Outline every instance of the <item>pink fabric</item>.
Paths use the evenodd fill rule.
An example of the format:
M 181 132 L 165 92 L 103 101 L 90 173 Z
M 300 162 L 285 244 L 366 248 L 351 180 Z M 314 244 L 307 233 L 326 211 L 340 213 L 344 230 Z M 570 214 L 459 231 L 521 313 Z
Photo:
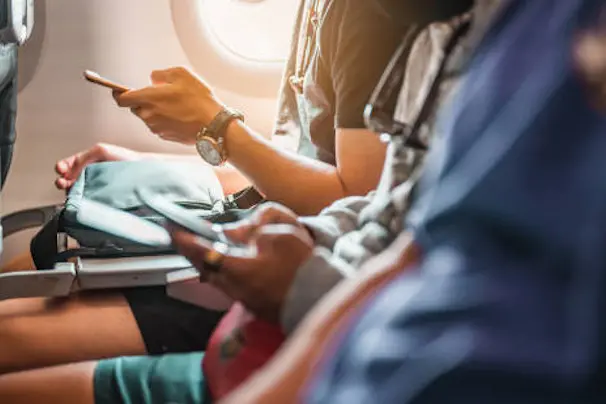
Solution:
M 286 339 L 279 325 L 257 319 L 239 303 L 235 303 L 221 321 L 211 337 L 202 363 L 205 379 L 214 400 L 218 400 L 228 394 L 268 361 Z

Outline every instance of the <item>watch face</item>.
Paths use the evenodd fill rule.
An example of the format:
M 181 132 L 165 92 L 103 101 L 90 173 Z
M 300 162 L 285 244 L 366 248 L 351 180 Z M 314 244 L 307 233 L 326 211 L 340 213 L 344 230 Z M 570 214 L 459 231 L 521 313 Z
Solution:
M 197 151 L 204 160 L 210 164 L 216 166 L 222 164 L 222 157 L 220 152 L 216 143 L 213 139 L 200 139 L 196 144 Z

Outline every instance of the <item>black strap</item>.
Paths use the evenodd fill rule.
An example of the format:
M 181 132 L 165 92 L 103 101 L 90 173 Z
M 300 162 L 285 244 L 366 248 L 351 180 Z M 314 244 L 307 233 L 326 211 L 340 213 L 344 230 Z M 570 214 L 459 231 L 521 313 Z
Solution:
M 34 263 L 37 269 L 52 269 L 57 261 L 57 258 L 59 250 L 59 236 L 62 231 L 60 224 L 61 222 L 61 214 L 57 214 L 52 217 L 32 239 L 30 245 L 30 251 Z
M 264 197 L 252 186 L 239 191 L 234 194 L 227 197 L 225 201 L 225 210 L 234 209 L 248 209 L 253 207 L 264 201 Z

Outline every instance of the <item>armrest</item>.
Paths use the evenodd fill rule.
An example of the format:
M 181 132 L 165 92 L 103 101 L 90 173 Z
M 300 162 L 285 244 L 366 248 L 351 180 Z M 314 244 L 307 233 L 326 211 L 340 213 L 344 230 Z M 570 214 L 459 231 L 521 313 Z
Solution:
M 76 275 L 75 265 L 70 263 L 60 263 L 53 270 L 37 271 L 19 271 L 0 274 L 0 301 L 9 299 L 33 297 L 60 297 L 67 296 L 72 292 Z
M 230 299 L 212 285 L 199 282 L 199 274 L 186 259 L 180 256 L 149 256 L 112 259 L 77 259 L 75 263 L 59 263 L 51 270 L 21 271 L 0 274 L 0 301 L 10 299 L 33 297 L 64 297 L 78 291 L 98 289 L 115 289 L 167 285 L 167 295 L 173 298 L 213 310 L 226 310 L 233 303 Z
M 3 239 L 15 233 L 32 228 L 43 226 L 48 221 L 60 210 L 61 206 L 59 205 L 49 205 L 15 212 L 1 218 L 1 225 L 3 229 Z

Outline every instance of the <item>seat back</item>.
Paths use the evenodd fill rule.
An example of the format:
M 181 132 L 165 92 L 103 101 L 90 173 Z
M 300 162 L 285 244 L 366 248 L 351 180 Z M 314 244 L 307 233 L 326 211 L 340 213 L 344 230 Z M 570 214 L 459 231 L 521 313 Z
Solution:
M 24 44 L 30 36 L 33 28 L 34 18 L 33 8 L 35 0 L 0 0 L 0 189 L 2 188 L 7 177 L 12 160 L 13 149 L 16 136 L 15 127 L 18 86 L 17 85 L 17 65 L 18 47 Z

